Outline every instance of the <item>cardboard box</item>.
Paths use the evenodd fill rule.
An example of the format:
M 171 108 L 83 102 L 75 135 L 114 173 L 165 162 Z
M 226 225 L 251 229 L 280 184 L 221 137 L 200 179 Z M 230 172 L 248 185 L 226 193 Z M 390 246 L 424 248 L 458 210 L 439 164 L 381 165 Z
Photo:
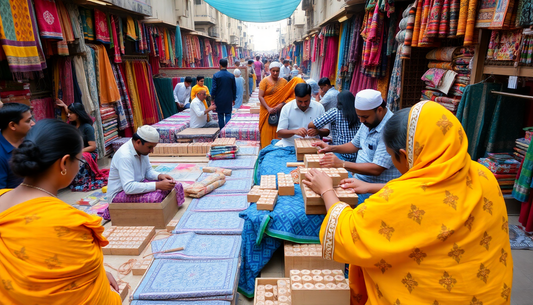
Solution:
M 344 279 L 344 275 L 339 275 L 340 280 L 335 279 L 335 282 L 328 282 L 315 280 L 315 276 L 319 278 L 325 278 L 322 272 L 320 275 L 315 275 L 312 281 L 308 281 L 307 283 L 296 283 L 293 281 L 294 277 L 291 277 L 291 293 L 292 305 L 322 305 L 326 304 L 345 305 L 350 305 L 350 290 L 348 280 Z M 331 270 L 316 270 L 320 272 L 327 271 L 331 272 Z M 334 270 L 338 272 L 342 270 Z
M 109 243 L 108 245 L 102 248 L 103 254 L 110 255 L 140 255 L 155 234 L 155 228 L 152 226 L 129 226 L 119 227 L 113 226 L 109 228 L 104 236 L 108 239 Z
M 276 190 L 263 190 L 259 199 L 256 203 L 257 207 L 257 210 L 264 210 L 273 211 L 278 199 L 278 191 Z
M 269 285 L 272 286 L 272 291 L 276 290 L 278 293 L 280 288 L 285 288 L 280 286 L 281 281 L 285 282 L 286 287 L 290 287 L 284 289 L 288 290 L 283 295 L 288 297 L 287 302 L 281 301 L 280 302 L 279 293 L 273 294 L 272 298 L 278 302 L 278 304 L 284 304 L 291 305 L 291 301 L 290 278 L 261 278 L 257 277 L 255 281 L 254 305 L 265 304 L 261 297 L 260 298 L 261 293 L 257 288 L 261 286 L 265 286 Z
M 317 194 L 306 186 L 305 184 L 301 183 L 300 185 L 304 202 L 306 214 L 310 215 L 321 214 L 325 215 L 327 212 L 324 201 L 319 194 Z M 334 188 L 335 191 L 340 201 L 345 202 L 353 208 L 358 204 L 358 198 L 357 194 L 349 192 L 341 188 Z
M 178 206 L 176 198 L 176 191 L 174 188 L 165 199 L 160 203 L 109 203 L 109 210 L 113 226 L 154 226 L 158 229 L 166 229 L 166 225 L 174 218 L 178 210 Z
M 260 199 L 262 190 L 259 186 L 256 185 L 252 187 L 247 196 L 248 203 L 249 202 L 256 202 Z
M 306 269 L 310 270 L 319 269 L 319 270 L 326 269 L 333 269 L 331 270 L 339 269 L 344 270 L 346 264 L 330 260 L 322 259 L 322 246 L 319 244 L 297 244 L 286 241 L 284 247 L 284 253 L 285 277 L 290 277 L 290 270 L 301 270 Z
M 308 168 L 321 168 L 320 163 L 319 165 L 320 159 L 325 155 L 323 154 L 306 154 L 305 156 L 304 154 L 304 159 L 305 167 Z
M 317 139 L 303 139 L 297 138 L 299 139 L 295 139 L 295 148 L 297 156 L 297 160 L 299 161 L 303 161 L 305 159 L 303 159 L 305 154 L 316 154 L 318 151 L 317 147 L 313 147 L 312 144 L 313 143 L 321 140 Z

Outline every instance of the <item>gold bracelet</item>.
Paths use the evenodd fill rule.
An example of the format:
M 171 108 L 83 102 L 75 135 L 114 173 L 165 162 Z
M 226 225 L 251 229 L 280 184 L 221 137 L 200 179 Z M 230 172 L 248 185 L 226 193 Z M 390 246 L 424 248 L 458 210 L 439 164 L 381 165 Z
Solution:
M 332 188 L 330 189 L 329 189 L 320 194 L 321 197 L 326 193 L 330 191 L 334 191 L 334 189 Z

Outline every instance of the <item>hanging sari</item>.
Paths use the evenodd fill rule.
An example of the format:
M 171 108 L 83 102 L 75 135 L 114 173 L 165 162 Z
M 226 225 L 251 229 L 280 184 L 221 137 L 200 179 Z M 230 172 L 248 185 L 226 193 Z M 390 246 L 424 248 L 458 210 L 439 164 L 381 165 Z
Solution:
M 103 304 L 115 305 L 122 304 L 120 295 L 111 290 L 103 264 L 102 248 L 110 243 L 102 235 L 104 229 L 100 224 L 102 218 L 89 215 L 56 198 L 48 197 L 41 197 L 22 202 L 0 213 L 0 226 L 2 230 L 2 243 L 0 243 L 0 276 L 2 280 L 2 302 L 13 304 Z M 1 190 L 0 196 L 5 194 L 8 190 Z
M 467 152 L 468 141 L 460 123 L 449 111 L 437 103 L 425 101 L 412 106 L 408 122 L 407 149 L 408 171 L 399 178 L 391 181 L 381 190 L 354 209 L 340 201 L 330 208 L 321 228 L 320 237 L 323 248 L 323 258 L 350 263 L 350 283 L 352 304 L 502 304 L 509 304 L 512 284 L 513 268 L 508 230 L 508 217 L 504 200 L 496 179 L 487 168 L 471 160 Z
M 269 107 L 273 108 L 281 103 L 290 101 L 295 98 L 294 89 L 297 84 L 305 82 L 304 80 L 298 77 L 293 78 L 289 83 L 284 78 L 279 78 L 275 84 L 271 76 L 262 80 L 259 86 L 260 90 L 264 91 L 264 98 Z M 261 105 L 260 110 L 260 117 L 259 126 L 261 138 L 261 148 L 268 146 L 272 140 L 277 138 L 277 126 L 273 126 L 268 123 L 269 112 Z

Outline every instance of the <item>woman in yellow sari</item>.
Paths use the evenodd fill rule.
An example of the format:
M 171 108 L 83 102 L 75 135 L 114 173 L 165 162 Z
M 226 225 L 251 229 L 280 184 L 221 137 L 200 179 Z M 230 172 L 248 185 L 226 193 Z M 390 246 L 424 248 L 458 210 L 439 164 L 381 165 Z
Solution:
M 120 296 L 116 291 L 118 286 L 113 276 L 104 270 L 102 248 L 109 243 L 102 235 L 104 229 L 100 224 L 102 218 L 89 215 L 56 198 L 57 191 L 68 186 L 79 170 L 79 161 L 82 156 L 83 143 L 79 132 L 74 126 L 55 120 L 44 120 L 37 123 L 30 131 L 21 145 L 13 153 L 11 164 L 14 173 L 25 178 L 24 182 L 14 190 L 0 190 L 0 267 L 0 304 L 122 304 Z
M 259 125 L 261 140 L 261 149 L 271 144 L 272 140 L 277 138 L 277 126 L 270 125 L 268 122 L 268 118 L 270 114 L 279 113 L 284 105 L 295 98 L 294 89 L 297 84 L 304 82 L 304 80 L 300 78 L 294 78 L 289 82 L 283 78 L 279 77 L 281 64 L 278 62 L 274 62 L 270 64 L 270 75 L 262 80 L 259 85 L 259 98 L 261 106 L 260 111 L 260 120 Z
M 354 209 L 339 201 L 332 189 L 331 179 L 315 171 L 311 172 L 304 183 L 323 196 L 328 212 L 320 232 L 324 258 L 350 264 L 351 304 L 509 304 L 512 284 L 513 264 L 508 233 L 508 217 L 503 197 L 495 177 L 483 166 L 471 160 L 467 152 L 468 142 L 461 124 L 451 112 L 434 102 L 425 101 L 396 113 L 387 124 L 384 131 L 384 141 L 395 165 L 403 175 L 385 185 L 381 190 Z

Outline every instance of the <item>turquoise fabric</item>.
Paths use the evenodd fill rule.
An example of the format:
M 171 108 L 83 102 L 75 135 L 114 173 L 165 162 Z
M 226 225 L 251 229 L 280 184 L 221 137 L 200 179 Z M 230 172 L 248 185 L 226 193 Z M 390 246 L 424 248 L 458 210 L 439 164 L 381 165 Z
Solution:
M 256 0 L 240 1 L 216 0 L 204 0 L 210 5 L 222 13 L 232 18 L 243 21 L 260 23 L 265 22 L 270 22 L 282 20 L 290 17 L 302 0 Z

